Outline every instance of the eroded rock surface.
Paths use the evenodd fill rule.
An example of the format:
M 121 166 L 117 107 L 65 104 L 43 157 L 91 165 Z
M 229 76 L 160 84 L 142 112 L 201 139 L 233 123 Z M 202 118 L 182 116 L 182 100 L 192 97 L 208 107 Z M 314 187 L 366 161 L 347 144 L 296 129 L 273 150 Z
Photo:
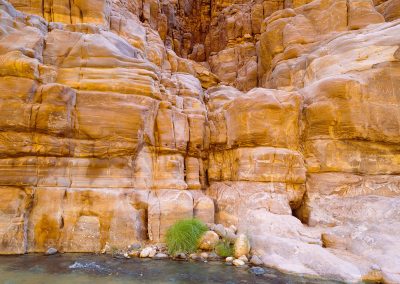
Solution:
M 180 67 L 172 69 L 166 49 L 156 33 L 138 23 L 137 29 L 129 25 L 120 36 L 101 25 L 95 25 L 83 16 L 82 22 L 71 23 L 58 17 L 55 8 L 53 18 L 65 23 L 49 23 L 36 16 L 28 16 L 17 11 L 8 3 L 2 1 L 1 77 L 1 113 L 0 181 L 2 188 L 1 203 L 4 208 L 1 212 L 1 253 L 42 252 L 50 246 L 65 252 L 100 252 L 107 243 L 118 248 L 126 247 L 136 241 L 162 241 L 166 229 L 178 219 L 196 216 L 213 223 L 214 209 L 211 200 L 200 191 L 193 194 L 185 189 L 201 190 L 207 184 L 203 162 L 207 148 L 207 119 L 201 83 L 193 74 L 181 72 Z M 157 37 L 160 44 L 156 53 L 151 52 Z M 194 70 L 197 63 L 186 60 L 186 64 Z M 92 10 L 92 18 L 98 15 Z
M 238 234 L 247 234 L 253 252 L 265 264 L 285 271 L 333 278 L 351 282 L 369 280 L 400 283 L 400 2 L 396 0 L 216 1 L 108 1 L 100 0 L 28 2 L 11 0 L 11 4 L 3 0 L 0 8 L 0 254 L 45 252 L 50 248 L 63 252 L 101 252 L 105 246 L 121 249 L 138 242 L 162 242 L 169 226 L 179 219 L 196 217 L 206 222 L 238 227 Z

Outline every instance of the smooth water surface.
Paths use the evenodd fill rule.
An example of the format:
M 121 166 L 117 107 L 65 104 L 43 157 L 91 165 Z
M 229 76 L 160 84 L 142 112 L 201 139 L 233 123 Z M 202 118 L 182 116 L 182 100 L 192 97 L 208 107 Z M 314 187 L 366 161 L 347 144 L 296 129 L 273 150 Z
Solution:
M 16 284 L 27 283 L 31 284 L 46 283 L 64 283 L 79 284 L 84 283 L 99 284 L 149 283 L 153 284 L 162 283 L 221 283 L 225 284 L 256 283 L 288 284 L 303 283 L 318 283 L 331 284 L 339 282 L 306 278 L 283 274 L 275 270 L 267 269 L 265 274 L 257 276 L 251 273 L 248 268 L 238 268 L 219 262 L 191 262 L 167 260 L 137 259 L 119 259 L 104 255 L 84 254 L 61 254 L 50 256 L 35 254 L 17 256 L 0 256 L 0 283 L 9 284 Z

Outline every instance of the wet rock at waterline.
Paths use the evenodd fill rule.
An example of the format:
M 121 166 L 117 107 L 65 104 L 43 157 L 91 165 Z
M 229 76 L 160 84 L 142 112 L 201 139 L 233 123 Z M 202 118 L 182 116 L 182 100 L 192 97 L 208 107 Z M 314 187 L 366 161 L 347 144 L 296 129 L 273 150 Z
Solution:
M 210 255 L 206 252 L 202 252 L 201 254 L 200 252 L 200 258 L 203 260 L 207 260 L 209 256 Z
M 106 284 L 112 282 L 117 282 L 122 284 L 135 283 L 190 283 L 194 284 L 213 283 L 217 284 L 236 283 L 251 283 L 258 284 L 269 283 L 274 284 L 291 283 L 332 284 L 332 281 L 310 279 L 283 274 L 273 269 L 268 269 L 266 274 L 256 276 L 245 268 L 239 268 L 216 262 L 212 264 L 201 262 L 180 262 L 167 260 L 137 259 L 115 259 L 104 255 L 67 253 L 52 257 L 45 257 L 35 254 L 17 256 L 0 257 L 0 283 L 30 283 L 34 281 L 42 283 L 84 283 L 95 282 L 101 284 Z
M 156 254 L 156 250 L 154 248 L 150 247 L 147 247 L 145 248 L 141 251 L 139 256 L 142 258 L 150 257 L 150 258 L 155 256 Z
M 170 257 L 166 254 L 164 253 L 158 253 L 152 258 L 157 259 L 166 259 Z
M 265 269 L 261 267 L 252 267 L 248 270 L 250 270 L 250 272 L 256 275 L 262 275 L 266 273 Z
M 45 253 L 45 255 L 53 255 L 58 253 L 58 250 L 54 248 L 49 248 Z
M 208 252 L 208 259 L 214 261 L 222 261 L 223 258 L 214 252 L 210 252 L 209 254 Z
M 173 254 L 173 258 L 179 260 L 187 260 L 187 255 L 184 253 L 178 253 L 174 255 Z M 199 259 L 201 257 L 199 256 L 195 259 Z
M 232 262 L 233 265 L 236 266 L 244 266 L 245 264 L 245 262 L 243 260 L 239 259 L 234 259 Z

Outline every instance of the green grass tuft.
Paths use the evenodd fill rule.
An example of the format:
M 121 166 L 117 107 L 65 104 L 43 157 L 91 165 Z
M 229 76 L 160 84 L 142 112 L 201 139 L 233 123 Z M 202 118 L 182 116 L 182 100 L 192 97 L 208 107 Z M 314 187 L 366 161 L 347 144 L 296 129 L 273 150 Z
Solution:
M 225 240 L 221 241 L 218 241 L 220 242 L 216 245 L 215 250 L 216 254 L 222 257 L 228 257 L 233 255 L 234 253 L 234 249 L 232 244 Z
M 207 226 L 201 221 L 197 219 L 187 219 L 178 221 L 173 225 L 169 228 L 166 234 L 166 242 L 168 249 L 169 254 L 174 254 L 180 252 L 187 253 L 191 253 L 195 252 L 198 246 L 199 240 L 204 233 L 208 230 Z

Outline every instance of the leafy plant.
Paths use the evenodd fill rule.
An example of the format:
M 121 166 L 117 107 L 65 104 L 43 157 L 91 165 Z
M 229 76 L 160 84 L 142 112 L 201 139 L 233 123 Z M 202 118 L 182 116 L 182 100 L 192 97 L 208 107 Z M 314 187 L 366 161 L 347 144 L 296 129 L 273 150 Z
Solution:
M 180 252 L 187 253 L 191 253 L 195 252 L 198 246 L 199 241 L 202 235 L 208 230 L 206 225 L 201 221 L 197 219 L 186 219 L 178 221 L 173 225 L 169 228 L 166 234 L 166 242 L 168 249 L 169 254 L 174 254 Z
M 222 257 L 228 257 L 233 255 L 234 254 L 234 250 L 233 245 L 229 242 L 225 240 L 221 240 L 223 241 L 219 241 L 215 248 L 215 252 L 218 253 L 216 254 Z

